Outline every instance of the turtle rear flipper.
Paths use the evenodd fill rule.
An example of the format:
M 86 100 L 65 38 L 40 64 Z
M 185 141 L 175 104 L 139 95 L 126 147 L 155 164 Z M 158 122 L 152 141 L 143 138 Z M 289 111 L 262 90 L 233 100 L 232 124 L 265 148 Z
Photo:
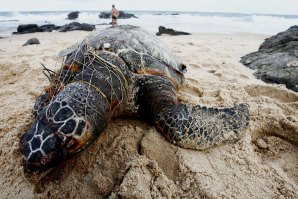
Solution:
M 178 103 L 175 86 L 170 80 L 162 76 L 142 75 L 137 78 L 136 85 L 138 93 L 136 95 L 136 104 L 139 109 L 138 117 L 154 123 L 158 131 L 162 133 L 169 141 L 181 147 L 186 148 L 201 150 L 205 149 L 225 143 L 231 143 L 236 141 L 243 135 L 243 131 L 248 127 L 249 119 L 249 114 L 248 107 L 243 104 L 237 105 L 231 108 L 225 108 L 223 109 L 202 107 L 198 105 L 193 107 L 188 105 Z
M 243 134 L 244 130 L 248 127 L 249 121 L 249 112 L 247 106 L 243 104 L 237 105 L 231 108 L 219 109 L 202 107 L 198 105 L 193 107 L 182 104 L 177 104 L 177 105 L 166 108 L 159 113 L 155 119 L 155 123 L 158 130 L 171 142 L 184 148 L 202 150 L 225 143 L 231 143 L 237 141 Z

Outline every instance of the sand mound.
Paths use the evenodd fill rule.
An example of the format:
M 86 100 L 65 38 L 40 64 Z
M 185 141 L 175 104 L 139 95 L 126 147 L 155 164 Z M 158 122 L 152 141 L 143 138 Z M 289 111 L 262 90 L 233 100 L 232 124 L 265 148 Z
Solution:
M 121 119 L 111 122 L 100 138 L 85 151 L 60 165 L 37 183 L 30 182 L 23 174 L 22 165 L 22 158 L 18 148 L 19 138 L 32 122 L 31 111 L 35 99 L 48 83 L 46 77 L 42 74 L 40 62 L 53 69 L 59 66 L 58 51 L 83 38 L 88 33 L 82 32 L 69 32 L 65 33 L 33 34 L 41 41 L 40 45 L 22 47 L 21 45 L 33 35 L 21 35 L 1 40 L 0 47 L 0 102 L 0 159 L 1 165 L 0 176 L 1 198 L 145 198 L 298 198 L 298 94 L 288 90 L 283 86 L 266 84 L 254 78 L 251 71 L 238 63 L 240 57 L 257 49 L 265 37 L 260 35 L 244 34 L 227 35 L 221 34 L 204 34 L 174 37 L 165 36 L 161 37 L 188 66 L 187 80 L 179 95 L 180 100 L 187 103 L 223 107 L 242 102 L 248 104 L 251 115 L 250 127 L 243 138 L 235 144 L 218 147 L 205 151 L 186 150 L 168 143 L 152 126 L 135 120 Z

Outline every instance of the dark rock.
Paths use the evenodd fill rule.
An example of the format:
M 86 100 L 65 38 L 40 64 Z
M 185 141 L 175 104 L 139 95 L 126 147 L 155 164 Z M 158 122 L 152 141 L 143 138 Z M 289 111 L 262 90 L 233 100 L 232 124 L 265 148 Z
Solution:
M 56 26 L 53 24 L 45 24 L 47 25 L 43 25 L 39 27 L 40 31 L 43 32 L 53 32 L 51 31 L 56 30 L 60 27 L 58 26 Z
M 13 34 L 22 34 L 38 32 L 51 32 L 55 30 L 59 31 L 60 32 L 65 32 L 69 31 L 78 30 L 91 31 L 95 29 L 95 25 L 84 23 L 73 22 L 62 26 L 57 26 L 53 24 L 49 24 L 43 25 L 39 27 L 36 25 L 32 26 L 32 24 L 22 25 L 21 24 L 18 28 L 18 30 L 21 30 L 21 32 L 13 32 Z M 32 28 L 29 28 L 30 27 Z
M 105 23 L 95 24 L 98 25 L 111 25 L 113 23 L 111 22 L 109 23 Z
M 137 18 L 134 14 L 128 13 L 123 12 L 125 11 L 119 11 L 119 15 L 118 18 L 121 19 L 136 18 Z
M 38 27 L 38 25 L 36 24 L 22 24 L 18 26 L 17 31 L 18 32 L 22 32 L 31 31 L 33 29 L 37 29 Z
M 30 39 L 24 44 L 22 45 L 24 46 L 36 44 L 40 44 L 40 41 L 36 38 L 32 38 Z
M 13 32 L 13 34 L 25 34 L 30 33 L 41 32 L 41 31 L 38 27 L 36 28 L 32 28 L 28 30 L 21 32 Z
M 95 29 L 95 25 L 84 23 L 82 23 L 81 26 L 81 30 L 88 31 L 93 31 Z
M 51 31 L 56 30 L 60 27 L 58 27 L 53 24 L 49 24 L 40 26 L 40 27 L 35 24 L 26 24 L 22 25 L 19 25 L 17 29 L 19 31 L 17 32 L 13 32 L 13 34 L 24 34 L 28 33 L 43 32 L 53 32 Z
M 59 32 L 64 32 L 78 30 L 91 31 L 95 29 L 95 25 L 85 23 L 81 24 L 77 22 L 73 22 L 69 24 L 67 24 L 63 26 L 58 29 Z
M 74 12 L 72 12 L 68 14 L 68 19 L 70 20 L 77 19 L 79 15 L 80 12 L 76 11 Z
M 186 32 L 178 31 L 172 29 L 168 29 L 162 26 L 159 26 L 159 32 L 156 33 L 157 36 L 159 36 L 163 34 L 176 35 L 191 35 L 191 34 Z
M 254 74 L 256 77 L 268 83 L 272 83 L 285 84 L 287 88 L 298 92 L 298 26 L 291 26 L 288 30 L 266 39 L 260 46 L 258 51 L 249 54 L 242 57 L 240 62 L 249 68 L 258 70 Z
M 62 26 L 57 30 L 60 32 L 65 32 L 69 31 L 78 30 L 80 29 L 80 26 L 81 24 L 77 22 L 73 22 Z
M 103 18 L 106 19 L 111 18 L 111 13 L 109 12 L 101 12 L 99 16 L 99 18 Z
M 134 14 L 128 13 L 123 12 L 125 11 L 119 11 L 119 14 L 118 19 L 124 19 L 133 18 L 137 18 Z M 106 19 L 111 18 L 111 13 L 109 12 L 101 12 L 99 16 L 99 18 L 103 18 Z

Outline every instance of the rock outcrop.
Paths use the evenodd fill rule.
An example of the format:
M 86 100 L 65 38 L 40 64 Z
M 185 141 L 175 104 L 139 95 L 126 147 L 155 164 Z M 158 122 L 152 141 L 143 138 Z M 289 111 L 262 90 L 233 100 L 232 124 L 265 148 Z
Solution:
M 177 31 L 173 29 L 169 29 L 164 27 L 165 26 L 159 26 L 158 30 L 160 31 L 155 34 L 158 36 L 159 36 L 163 34 L 176 35 L 191 35 L 191 34 L 187 32 Z
M 265 82 L 270 83 L 285 84 L 287 88 L 298 92 L 298 26 L 291 26 L 288 30 L 266 39 L 260 46 L 257 52 L 251 53 L 242 57 L 240 62 L 246 66 L 252 69 L 256 69 L 255 76 Z
M 82 24 L 77 22 L 73 22 L 69 24 L 67 24 L 63 26 L 58 29 L 59 32 L 65 32 L 69 31 L 78 30 L 91 31 L 95 29 L 95 25 L 88 24 L 86 23 L 82 23 Z
M 37 44 L 35 45 L 40 44 L 40 41 L 36 38 L 32 38 L 30 39 L 24 44 L 23 45 L 23 46 L 32 45 Z
M 18 26 L 17 31 L 19 33 L 27 33 L 29 31 L 34 31 L 38 30 L 38 25 L 36 24 L 22 24 Z
M 38 32 L 50 32 L 55 31 L 64 32 L 76 30 L 91 31 L 95 29 L 95 25 L 91 24 L 83 23 L 74 22 L 61 26 L 57 26 L 53 24 L 48 24 L 40 26 L 39 26 L 36 24 L 29 24 L 19 25 L 17 29 L 17 32 L 12 33 L 14 34 L 22 34 Z
M 128 13 L 123 12 L 125 11 L 119 11 L 119 14 L 118 19 L 124 19 L 133 18 L 137 18 L 134 14 Z M 109 12 L 101 12 L 99 16 L 99 18 L 103 18 L 106 19 L 111 18 L 111 13 Z
M 68 15 L 68 19 L 70 20 L 77 19 L 79 15 L 80 12 L 78 11 L 74 11 L 76 12 L 70 12 Z

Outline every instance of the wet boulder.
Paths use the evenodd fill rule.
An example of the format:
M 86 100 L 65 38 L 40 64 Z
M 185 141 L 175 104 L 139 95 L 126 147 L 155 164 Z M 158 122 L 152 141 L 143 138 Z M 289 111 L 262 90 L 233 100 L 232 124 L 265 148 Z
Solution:
M 73 22 L 68 24 L 67 24 L 63 26 L 58 29 L 59 32 L 64 32 L 78 30 L 91 31 L 95 29 L 95 25 L 84 23 Z
M 133 18 L 137 18 L 134 14 L 123 12 L 125 11 L 119 11 L 119 14 L 118 19 L 124 19 Z M 106 19 L 111 18 L 111 13 L 109 12 L 101 12 L 99 16 L 99 18 L 103 18 Z
M 251 69 L 255 69 L 256 71 L 254 75 L 265 82 L 270 83 L 285 84 L 287 88 L 292 90 L 298 92 L 298 26 L 292 26 L 287 30 L 271 37 L 266 39 L 260 46 L 257 52 L 250 53 L 241 58 L 240 62 Z
M 51 31 L 56 30 L 60 27 L 58 27 L 53 24 L 48 24 L 40 26 L 39 26 L 36 24 L 21 24 L 23 25 L 19 25 L 17 29 L 17 32 L 13 32 L 13 34 L 24 34 L 28 33 L 43 32 L 53 32 Z
M 177 31 L 173 29 L 166 28 L 163 26 L 159 26 L 159 32 L 156 33 L 157 36 L 159 36 L 163 34 L 176 35 L 191 35 L 191 34 L 187 32 Z
M 106 19 L 111 18 L 111 13 L 109 12 L 101 12 L 99 16 L 99 18 L 101 18 Z
M 82 23 L 81 26 L 81 30 L 88 31 L 93 31 L 95 29 L 95 25 L 84 23 Z
M 51 31 L 55 30 L 59 29 L 60 26 L 57 26 L 53 24 L 45 24 L 47 25 L 43 25 L 39 27 L 39 30 L 42 32 L 53 32 Z
M 36 24 L 22 24 L 17 27 L 17 32 L 20 33 L 28 33 L 37 32 L 38 30 L 38 25 Z
M 36 38 L 32 38 L 30 39 L 24 44 L 22 45 L 24 46 L 31 45 L 35 45 L 40 44 L 40 41 Z
M 78 11 L 74 11 L 76 12 L 71 12 L 68 14 L 68 18 L 69 20 L 73 20 L 78 18 L 80 12 Z
M 137 18 L 134 14 L 128 13 L 123 12 L 125 11 L 119 11 L 119 15 L 118 18 L 121 19 L 136 18 Z
M 95 25 L 91 24 L 83 23 L 74 22 L 61 26 L 57 26 L 53 24 L 48 24 L 40 26 L 35 25 L 33 26 L 30 24 L 25 25 L 20 25 L 18 29 L 18 32 L 14 32 L 13 34 L 22 34 L 38 32 L 50 32 L 55 31 L 64 32 L 78 30 L 91 31 L 95 29 Z M 28 29 L 27 26 L 27 25 L 28 25 Z M 26 28 L 24 28 L 25 26 Z M 30 27 L 32 28 L 29 28 Z

